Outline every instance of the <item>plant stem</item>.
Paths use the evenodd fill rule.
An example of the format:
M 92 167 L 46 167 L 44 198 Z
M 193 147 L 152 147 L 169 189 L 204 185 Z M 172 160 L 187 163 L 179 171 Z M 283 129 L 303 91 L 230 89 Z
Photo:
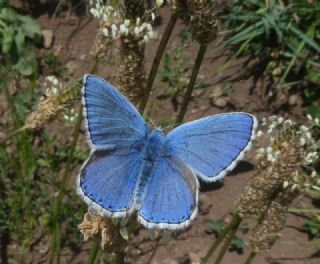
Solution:
M 24 126 L 20 128 L 15 130 L 7 135 L 6 137 L 2 139 L 0 143 L 3 144 L 7 142 L 5 141 L 7 141 L 14 137 L 20 133 L 26 130 L 26 127 Z
M 236 214 L 233 217 L 232 225 L 230 230 L 226 237 L 226 240 L 222 247 L 222 248 L 215 262 L 215 264 L 220 264 L 225 254 L 228 249 L 231 242 L 242 220 L 242 218 Z
M 118 252 L 116 252 L 116 254 L 113 258 L 111 263 L 114 264 L 124 264 L 124 262 L 125 254 L 123 250 L 122 250 Z
M 70 149 L 68 155 L 67 163 L 65 168 L 60 187 L 58 197 L 54 201 L 53 213 L 52 218 L 52 222 L 54 226 L 53 239 L 52 238 L 53 243 L 53 247 L 51 252 L 50 263 L 52 263 L 55 252 L 58 252 L 57 259 L 57 263 L 61 262 L 60 261 L 60 239 L 61 241 L 60 232 L 61 232 L 60 227 L 60 221 L 59 216 L 64 195 L 65 194 L 66 184 L 69 177 L 72 164 L 72 160 L 77 143 L 80 132 L 81 124 L 83 119 L 82 112 L 82 107 L 80 107 L 78 114 L 78 118 L 74 128 L 73 134 L 73 138 Z
M 207 45 L 201 44 L 198 53 L 192 72 L 190 80 L 181 107 L 180 111 L 176 120 L 176 124 L 182 123 L 183 120 L 187 110 L 187 108 L 191 98 L 193 89 L 196 82 L 197 76 L 199 72 L 202 63 L 207 47 Z
M 300 208 L 290 208 L 289 207 L 288 212 L 293 213 L 312 213 L 310 214 L 316 213 L 320 213 L 320 209 L 316 209 Z
M 99 241 L 94 241 L 93 245 L 90 251 L 89 259 L 88 260 L 88 264 L 95 264 L 99 258 L 100 252 L 100 246 L 98 242 Z
M 144 96 L 141 101 L 140 104 L 139 108 L 142 113 L 144 111 L 148 101 L 152 88 L 161 60 L 162 57 L 167 45 L 169 39 L 171 35 L 177 20 L 177 16 L 176 14 L 172 14 L 168 23 L 165 30 L 159 45 L 155 56 L 149 73 L 146 85 L 146 90 Z
M 10 263 L 9 262 L 8 253 L 8 248 L 10 241 L 9 231 L 7 229 L 5 230 L 4 230 L 2 234 L 0 234 L 1 241 L 0 246 L 0 252 L 1 258 L 0 256 L 1 263 L 6 264 Z
M 238 227 L 242 220 L 238 215 L 234 215 L 230 224 L 227 225 L 222 231 L 218 237 L 211 246 L 207 252 L 206 256 L 202 259 L 201 264 L 207 264 L 210 258 L 220 244 L 223 240 L 235 227 L 236 225 L 236 229 Z
M 256 252 L 251 251 L 251 252 L 248 257 L 244 263 L 245 264 L 251 264 L 256 255 Z

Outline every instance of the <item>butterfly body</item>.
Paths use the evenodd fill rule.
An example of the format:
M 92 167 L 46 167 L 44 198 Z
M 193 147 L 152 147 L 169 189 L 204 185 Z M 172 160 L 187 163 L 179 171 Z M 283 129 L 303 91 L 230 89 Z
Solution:
M 257 124 L 255 117 L 246 113 L 234 113 L 211 116 L 181 125 L 165 135 L 160 127 L 151 131 L 139 113 L 117 89 L 98 77 L 89 75 L 84 77 L 83 98 L 84 113 L 86 124 L 88 142 L 92 150 L 90 156 L 83 166 L 77 182 L 77 191 L 84 201 L 102 215 L 113 217 L 124 217 L 136 213 L 140 223 L 149 228 L 170 229 L 180 229 L 188 226 L 191 220 L 197 216 L 198 193 L 198 178 L 208 182 L 213 182 L 222 178 L 230 171 L 243 156 L 244 152 L 250 148 L 251 142 L 254 138 Z
M 146 146 L 146 155 L 145 159 L 151 161 L 151 162 L 155 162 L 158 157 L 166 154 L 164 146 L 166 139 L 164 134 L 160 128 L 153 130 L 148 136 Z

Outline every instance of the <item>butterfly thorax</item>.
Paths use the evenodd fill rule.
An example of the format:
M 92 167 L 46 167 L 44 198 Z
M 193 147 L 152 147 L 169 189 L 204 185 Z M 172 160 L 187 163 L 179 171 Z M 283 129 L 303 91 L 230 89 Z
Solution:
M 163 149 L 164 145 L 166 139 L 164 134 L 161 129 L 154 129 L 149 135 L 147 140 L 146 149 L 146 160 L 155 161 L 159 155 L 160 155 L 163 153 Z

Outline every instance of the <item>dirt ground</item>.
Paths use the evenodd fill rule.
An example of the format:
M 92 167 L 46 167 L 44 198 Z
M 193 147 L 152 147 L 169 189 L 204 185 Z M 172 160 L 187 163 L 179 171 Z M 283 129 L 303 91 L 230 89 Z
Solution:
M 264 94 L 268 83 L 258 70 L 253 71 L 249 66 L 255 64 L 251 61 L 248 67 L 243 68 L 241 62 L 244 60 L 236 61 L 221 77 L 217 72 L 218 67 L 225 61 L 226 57 L 221 49 L 215 48 L 216 43 L 212 43 L 208 49 L 200 74 L 204 76 L 210 87 L 195 93 L 186 116 L 186 121 L 213 114 L 232 111 L 246 111 L 254 114 L 259 118 L 276 113 L 295 119 L 301 118 L 303 111 L 299 98 L 294 106 L 281 105 L 281 98 L 273 98 L 272 104 Z M 254 168 L 253 159 L 253 153 L 251 150 L 246 156 L 245 160 L 227 177 L 223 183 L 201 186 L 200 203 L 200 214 L 188 230 L 180 234 L 167 245 L 163 245 L 148 241 L 147 230 L 141 229 L 136 237 L 137 245 L 132 251 L 129 259 L 130 263 L 177 264 L 198 263 L 216 236 L 207 230 L 207 223 L 214 220 L 223 219 L 228 220 L 228 212 L 233 207 L 236 197 L 242 193 Z M 35 12 L 42 29 L 52 30 L 54 35 L 54 43 L 50 49 L 43 49 L 39 52 L 43 55 L 52 52 L 61 59 L 72 77 L 80 77 L 88 72 L 91 64 L 88 53 L 92 45 L 99 24 L 88 15 L 76 16 L 72 14 L 68 19 L 64 12 L 54 19 L 49 17 L 48 13 Z M 258 264 L 271 263 L 315 264 L 320 262 L 320 252 L 309 244 L 307 234 L 302 232 L 300 228 L 305 220 L 297 215 L 289 214 L 286 227 L 281 237 L 269 252 L 263 252 L 256 257 L 254 263 Z M 148 109 L 153 120 L 157 122 L 174 117 L 176 113 L 170 100 L 158 100 L 157 96 L 163 89 L 164 85 L 158 78 L 154 86 L 155 91 Z M 231 83 L 236 88 L 235 92 L 229 95 L 228 104 L 223 108 L 218 108 L 210 104 L 210 95 L 214 90 L 218 83 L 227 78 L 236 80 Z M 90 244 L 85 242 L 81 247 L 81 251 L 69 249 L 64 251 L 61 263 L 86 263 Z M 249 246 L 245 245 L 243 253 L 228 252 L 223 261 L 224 264 L 230 264 L 243 263 L 250 251 Z M 115 65 L 99 65 L 96 74 L 105 78 L 114 83 L 117 69 Z M 155 39 L 148 44 L 146 54 L 146 71 L 148 71 L 159 40 Z M 35 244 L 32 263 L 47 263 L 46 254 L 39 253 Z M 156 29 L 160 37 L 168 18 L 169 10 L 161 10 L 162 21 Z M 299 197 L 292 206 L 299 207 L 312 203 L 307 198 Z M 183 25 L 179 24 L 176 28 L 170 43 L 177 41 L 177 35 Z M 193 42 L 190 53 L 190 57 L 195 59 L 197 44 Z M 236 78 L 240 73 L 249 74 L 250 77 Z M 239 237 L 246 239 L 248 235 L 239 232 Z M 81 140 L 85 145 L 84 136 Z

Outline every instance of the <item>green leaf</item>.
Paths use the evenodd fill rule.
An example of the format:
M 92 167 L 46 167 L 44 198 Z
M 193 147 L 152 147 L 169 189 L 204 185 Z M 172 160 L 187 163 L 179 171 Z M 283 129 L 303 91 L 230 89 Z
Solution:
M 309 106 L 307 111 L 309 115 L 310 114 L 313 118 L 319 117 L 317 118 L 320 118 L 320 107 L 318 106 L 312 105 L 310 106 Z
M 220 234 L 225 224 L 224 220 L 216 220 L 218 221 L 213 221 L 209 223 L 208 224 L 208 228 L 215 231 L 218 235 Z
M 8 54 L 10 51 L 11 50 L 14 39 L 13 36 L 13 32 L 11 28 L 7 28 L 7 29 L 3 31 L 2 49 L 2 51 L 4 54 Z
M 22 29 L 23 29 L 26 36 L 33 39 L 38 38 L 43 35 L 42 34 L 40 27 L 35 20 L 34 21 L 31 17 L 25 16 L 21 16 L 21 15 L 17 18 L 20 20 Z
M 25 76 L 29 76 L 32 75 L 32 74 L 36 68 L 37 63 L 36 62 L 36 58 L 33 54 L 25 56 L 21 57 L 18 62 L 13 68 L 15 69 L 20 73 Z
M 243 239 L 239 238 L 240 237 L 237 237 L 233 238 L 230 244 L 231 248 L 231 249 L 242 250 L 243 250 L 244 244 L 244 243 Z
M 5 8 L 3 7 L 7 5 L 7 0 L 0 0 L 0 8 Z
M 307 44 L 318 52 L 320 53 L 320 46 L 312 39 L 297 28 L 291 25 L 290 25 L 289 29 L 305 42 Z
M 37 160 L 38 165 L 42 167 L 48 167 L 49 169 L 50 165 L 50 161 L 42 159 L 38 159 L 40 160 Z
M 21 53 L 24 47 L 25 39 L 25 37 L 21 28 L 19 28 L 17 34 L 15 36 L 15 42 L 17 49 L 18 53 Z
M 120 230 L 120 234 L 124 240 L 128 241 L 129 240 L 129 236 L 127 228 L 121 228 Z

